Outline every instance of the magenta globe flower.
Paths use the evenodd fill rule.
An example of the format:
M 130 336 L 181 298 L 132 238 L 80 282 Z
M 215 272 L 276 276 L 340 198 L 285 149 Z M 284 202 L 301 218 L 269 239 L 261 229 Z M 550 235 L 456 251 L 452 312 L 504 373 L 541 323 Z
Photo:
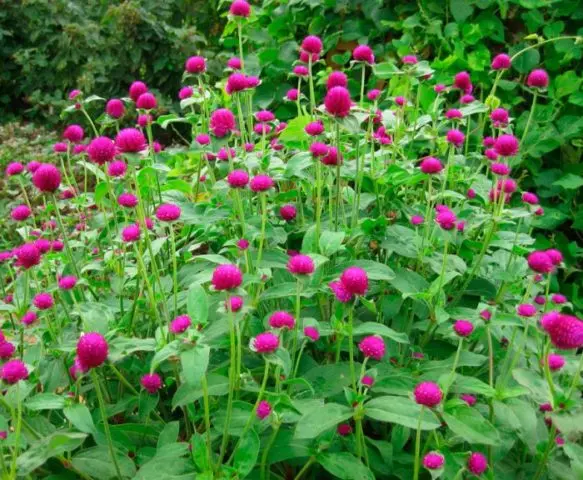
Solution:
M 122 100 L 114 98 L 109 100 L 106 105 L 105 112 L 111 117 L 115 119 L 119 119 L 124 115 L 125 111 L 125 106 Z
M 251 8 L 249 4 L 246 0 L 234 0 L 231 5 L 229 11 L 230 14 L 236 17 L 245 17 L 243 18 L 249 17 L 251 12 Z
M 561 252 L 559 250 L 555 249 L 547 249 L 545 252 L 549 257 L 554 265 L 556 266 L 562 263 L 563 261 L 563 256 Z
M 215 289 L 219 291 L 236 289 L 242 284 L 242 272 L 236 265 L 230 264 L 223 264 L 216 267 L 212 275 L 211 283 Z
M 40 192 L 47 193 L 54 193 L 59 188 L 61 181 L 61 175 L 59 170 L 54 165 L 48 164 L 42 164 L 33 174 L 32 181 L 35 186 Z
M 9 384 L 14 384 L 21 380 L 28 378 L 29 373 L 27 367 L 22 361 L 18 360 L 10 360 L 3 365 L 0 369 L 0 378 L 5 382 Z
M 352 55 L 354 60 L 359 62 L 363 62 L 373 65 L 375 62 L 375 57 L 373 52 L 371 48 L 367 45 L 358 45 L 353 51 Z
M 231 133 L 235 130 L 235 118 L 233 114 L 230 110 L 224 108 L 216 110 L 211 114 L 210 121 L 210 129 L 213 134 L 217 137 L 221 138 Z
M 197 74 L 204 73 L 206 69 L 206 61 L 204 57 L 200 56 L 192 56 L 187 59 L 185 63 L 185 71 L 192 74 Z
M 303 332 L 305 337 L 309 338 L 311 341 L 315 342 L 320 339 L 320 334 L 318 329 L 316 327 L 312 326 L 305 326 Z
M 14 353 L 16 348 L 15 347 L 12 343 L 7 341 L 4 341 L 0 343 L 0 359 L 5 360 L 11 358 Z
M 530 87 L 535 88 L 539 88 L 543 89 L 548 87 L 549 82 L 549 78 L 548 74 L 545 70 L 541 69 L 536 69 L 531 71 L 527 78 L 526 84 Z
M 295 325 L 295 320 L 293 316 L 289 313 L 285 311 L 275 311 L 269 318 L 268 322 L 270 327 L 278 329 L 285 328 L 289 329 L 293 329 Z
M 322 52 L 323 46 L 322 40 L 318 37 L 313 35 L 308 35 L 310 36 L 305 37 L 302 42 L 301 47 L 305 52 L 318 55 Z
M 286 93 L 286 96 L 287 100 L 292 101 L 296 101 L 298 98 L 299 97 L 299 93 L 298 89 L 292 88 Z
M 140 383 L 148 393 L 153 394 L 157 393 L 162 386 L 162 380 L 160 376 L 156 372 L 151 374 L 146 374 L 141 377 Z
M 483 473 L 487 470 L 488 466 L 487 460 L 485 456 L 478 452 L 474 452 L 470 454 L 467 463 L 467 467 L 468 471 L 477 476 L 481 475 Z
M 349 115 L 352 102 L 351 101 L 349 91 L 344 87 L 337 86 L 332 88 L 328 91 L 324 100 L 324 104 L 327 112 L 333 116 L 341 118 L 345 117 Z
M 70 290 L 74 288 L 76 286 L 77 282 L 77 278 L 75 276 L 69 275 L 71 276 L 66 276 L 59 278 L 58 283 L 59 288 L 63 290 Z
M 548 366 L 551 371 L 557 371 L 561 370 L 564 366 L 565 365 L 565 361 L 564 357 L 558 354 L 549 354 L 547 357 Z
M 10 215 L 13 220 L 18 221 L 24 221 L 26 220 L 31 216 L 32 212 L 30 208 L 26 205 L 20 205 L 12 209 Z
M 275 352 L 279 347 L 279 337 L 271 332 L 265 332 L 259 334 L 252 339 L 251 346 L 257 353 L 267 354 Z
M 249 176 L 247 172 L 243 170 L 234 170 L 227 175 L 227 181 L 230 187 L 235 188 L 242 188 L 246 186 L 249 182 Z
M 359 344 L 359 349 L 363 354 L 365 358 L 370 358 L 381 361 L 384 355 L 386 347 L 383 339 L 379 336 L 366 336 Z
M 63 133 L 63 138 L 67 140 L 72 143 L 77 143 L 81 142 L 84 137 L 84 130 L 81 126 L 76 124 L 73 124 L 66 127 Z
M 518 152 L 519 148 L 519 144 L 518 140 L 514 135 L 508 134 L 501 135 L 495 140 L 494 147 L 495 152 L 500 155 L 506 157 L 515 156 Z
M 469 321 L 465 320 L 457 320 L 454 324 L 453 328 L 456 334 L 461 337 L 468 337 L 473 332 L 474 328 L 473 324 Z
M 175 221 L 179 219 L 181 215 L 181 210 L 179 206 L 171 203 L 167 203 L 159 206 L 156 211 L 156 216 L 160 221 L 167 222 L 171 222 Z
M 146 84 L 140 81 L 134 81 L 130 86 L 129 91 L 129 95 L 131 99 L 135 102 L 138 100 L 139 96 L 148 91 L 148 88 Z
M 138 199 L 136 195 L 127 192 L 123 192 L 118 196 L 117 201 L 120 206 L 127 208 L 132 208 L 136 207 L 138 203 Z
M 225 89 L 225 91 L 229 94 L 240 92 L 247 88 L 247 77 L 242 73 L 233 73 L 228 77 Z
M 295 275 L 309 275 L 314 272 L 315 266 L 313 261 L 310 256 L 306 255 L 299 254 L 294 256 L 290 257 L 287 264 L 287 268 L 289 272 Z
M 471 82 L 470 73 L 463 71 L 458 73 L 454 77 L 453 87 L 461 90 L 467 93 L 471 93 L 473 87 Z
M 14 176 L 18 175 L 24 171 L 24 166 L 22 163 L 18 162 L 13 162 L 8 164 L 5 171 L 7 176 Z M 32 172 L 34 171 L 32 170 L 28 170 Z M 40 166 L 40 164 L 37 165 Z M 34 162 L 37 163 L 39 162 Z
M 238 296 L 232 296 L 227 299 L 224 304 L 227 311 L 237 312 L 241 310 L 244 304 L 244 301 L 242 297 Z
M 264 192 L 270 190 L 274 186 L 274 182 L 272 178 L 267 175 L 260 174 L 253 177 L 250 183 L 250 189 L 254 192 Z
M 87 148 L 87 153 L 91 161 L 100 165 L 102 165 L 113 160 L 116 154 L 116 145 L 113 140 L 104 136 L 97 137 L 90 142 Z
M 32 311 L 27 311 L 21 318 L 21 323 L 26 326 L 29 326 L 33 324 L 38 318 L 36 312 Z
M 415 388 L 413 393 L 416 403 L 430 408 L 434 407 L 440 403 L 442 399 L 443 395 L 441 390 L 438 385 L 432 382 L 423 382 L 418 384 Z
M 444 466 L 445 462 L 445 457 L 438 452 L 428 452 L 424 457 L 422 463 L 425 468 L 429 470 L 436 470 L 440 469 Z
M 40 310 L 46 310 L 52 308 L 54 305 L 54 299 L 50 293 L 39 293 L 34 296 L 32 303 L 35 307 Z
M 435 174 L 440 172 L 443 170 L 443 166 L 440 160 L 436 158 L 432 157 L 426 157 L 421 161 L 420 166 L 421 171 L 426 174 Z
M 528 255 L 527 259 L 528 265 L 533 271 L 540 273 L 551 273 L 554 269 L 554 265 L 551 258 L 546 252 L 542 251 L 535 251 Z
M 460 397 L 468 406 L 473 407 L 477 402 L 477 400 L 475 396 L 468 394 L 461 394 Z
M 77 344 L 76 352 L 80 362 L 85 367 L 89 369 L 101 366 L 106 360 L 109 350 L 108 344 L 105 338 L 100 333 L 94 332 L 90 332 L 81 336 Z
M 447 132 L 446 138 L 447 142 L 457 147 L 461 146 L 464 142 L 465 138 L 465 136 L 460 130 L 454 129 L 452 129 Z
M 346 75 L 342 72 L 338 71 L 334 71 L 330 73 L 327 79 L 326 86 L 328 91 L 329 90 L 337 86 L 342 87 L 347 87 L 348 83 L 348 79 Z
M 37 246 L 31 243 L 21 245 L 14 250 L 14 254 L 16 257 L 16 265 L 21 266 L 27 269 L 39 264 L 41 259 L 41 252 Z
M 175 318 L 171 323 L 169 329 L 170 333 L 177 334 L 184 333 L 192 324 L 191 318 L 187 315 L 180 315 Z
M 342 274 L 340 278 L 340 282 L 346 291 L 354 295 L 365 295 L 368 289 L 368 276 L 365 270 L 359 267 L 347 267 Z
M 448 210 L 444 210 L 439 212 L 436 216 L 435 221 L 442 229 L 447 230 L 452 230 L 456 225 L 457 217 L 452 211 Z
M 120 178 L 126 175 L 127 169 L 127 164 L 123 161 L 119 160 L 117 161 L 113 161 L 107 165 L 107 172 L 110 177 Z
M 134 153 L 142 151 L 146 148 L 146 139 L 142 132 L 134 128 L 125 128 L 120 131 L 117 135 L 115 139 L 115 144 L 120 151 L 124 153 Z
M 272 410 L 272 408 L 269 402 L 265 400 L 262 400 L 258 405 L 256 410 L 256 414 L 259 419 L 262 420 L 266 418 L 271 414 Z
M 496 70 L 509 69 L 511 65 L 511 60 L 510 56 L 504 53 L 495 56 L 492 61 L 491 66 L 492 70 Z
M 290 222 L 294 220 L 296 218 L 297 212 L 296 206 L 292 204 L 288 204 L 283 206 L 282 206 L 279 211 L 280 215 L 285 221 Z
M 556 348 L 563 349 L 576 349 L 583 346 L 583 321 L 574 316 L 562 314 L 555 312 L 550 312 L 543 315 L 541 319 L 541 327 L 546 331 L 550 338 L 552 343 Z
M 121 233 L 122 240 L 127 243 L 135 242 L 139 240 L 141 234 L 139 225 L 135 224 L 131 224 L 123 229 Z
M 157 106 L 157 102 L 156 98 L 153 94 L 149 92 L 145 92 L 139 96 L 135 106 L 139 109 L 148 110 L 155 109 Z

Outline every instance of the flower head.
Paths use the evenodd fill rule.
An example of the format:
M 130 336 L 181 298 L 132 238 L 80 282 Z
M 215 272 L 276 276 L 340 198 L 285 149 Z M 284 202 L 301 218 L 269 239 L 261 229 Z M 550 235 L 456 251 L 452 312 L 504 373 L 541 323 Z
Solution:
M 413 215 L 410 220 L 410 222 L 413 226 L 417 226 L 423 224 L 424 220 L 424 217 L 420 215 Z
M 249 176 L 247 172 L 243 170 L 234 170 L 227 175 L 227 181 L 230 187 L 235 188 L 242 188 L 246 186 L 249 182 Z
M 181 209 L 178 205 L 167 203 L 159 206 L 156 211 L 156 216 L 160 221 L 167 222 L 171 222 L 175 221 L 179 219 L 181 215 Z
M 146 140 L 142 132 L 134 128 L 125 128 L 120 131 L 117 135 L 115 139 L 115 144 L 120 151 L 125 153 L 132 152 L 132 153 L 139 152 L 146 148 Z
M 59 170 L 53 164 L 42 164 L 33 174 L 32 181 L 38 190 L 45 193 L 53 193 L 59 188 L 61 181 L 61 175 Z
M 328 77 L 326 83 L 327 91 L 335 87 L 347 87 L 348 83 L 348 79 L 345 73 L 338 71 L 332 71 Z
M 301 254 L 300 254 L 290 257 L 287 264 L 287 268 L 290 273 L 297 275 L 309 275 L 313 273 L 315 268 L 314 263 L 310 256 Z
M 562 369 L 565 364 L 565 360 L 564 357 L 558 354 L 549 354 L 547 357 L 548 366 L 551 371 L 558 371 Z
M 107 167 L 107 172 L 110 177 L 117 177 L 119 178 L 125 176 L 127 169 L 127 165 L 124 161 L 118 160 L 109 163 Z
M 225 309 L 228 311 L 236 312 L 240 311 L 244 304 L 244 301 L 242 297 L 238 296 L 230 296 L 225 302 Z
M 212 275 L 211 283 L 215 289 L 220 291 L 225 290 L 231 290 L 240 286 L 242 282 L 242 272 L 236 265 L 230 264 L 223 264 L 216 267 Z
M 308 53 L 315 54 L 319 55 L 322 51 L 323 47 L 322 41 L 319 37 L 312 35 L 308 35 L 310 36 L 305 37 L 301 45 L 302 50 Z
M 58 285 L 60 289 L 65 290 L 70 290 L 74 288 L 76 286 L 77 282 L 77 277 L 73 276 L 74 275 L 70 275 L 68 276 L 64 276 L 59 278 L 58 281 Z
M 223 108 L 214 111 L 210 117 L 210 129 L 215 136 L 220 138 L 224 137 L 230 133 L 235 129 L 235 118 L 232 112 L 227 109 Z
M 281 207 L 279 211 L 280 215 L 284 220 L 288 222 L 292 221 L 296 218 L 297 212 L 295 205 L 291 204 L 286 204 Z
M 548 74 L 545 70 L 541 69 L 535 69 L 529 73 L 528 77 L 526 82 L 529 87 L 538 88 L 544 88 L 548 87 L 549 82 L 549 78 Z
M 39 293 L 35 295 L 32 302 L 35 307 L 40 310 L 46 310 L 52 308 L 54 305 L 54 299 L 50 293 L 42 292 L 44 293 Z
M 28 378 L 29 373 L 27 367 L 22 361 L 18 360 L 10 360 L 3 365 L 0 369 L 0 378 L 5 382 L 9 384 L 14 384 L 21 380 Z
M 252 348 L 258 353 L 272 353 L 279 348 L 279 337 L 271 332 L 262 332 L 252 339 Z
M 543 315 L 541 319 L 541 326 L 548 334 L 552 343 L 556 348 L 563 349 L 575 349 L 583 346 L 583 321 L 574 316 L 562 314 L 555 312 L 550 312 Z
M 508 134 L 503 134 L 498 137 L 495 141 L 494 145 L 494 149 L 499 155 L 507 157 L 517 155 L 519 148 L 519 143 L 517 139 L 514 135 Z
M 344 270 L 340 278 L 340 282 L 346 291 L 354 295 L 365 295 L 368 289 L 368 276 L 365 270 L 359 267 L 349 267 Z
M 454 76 L 454 80 L 453 84 L 454 88 L 460 89 L 466 93 L 471 93 L 472 89 L 472 85 L 470 75 L 467 71 L 463 71 L 458 73 Z
M 119 119 L 124 115 L 125 111 L 125 106 L 122 100 L 116 98 L 108 100 L 105 109 L 106 113 L 111 117 L 115 119 Z
M 36 245 L 31 243 L 27 243 L 20 246 L 15 249 L 14 253 L 16 257 L 16 264 L 23 267 L 27 269 L 39 264 L 41 259 L 41 251 Z
M 457 219 L 456 215 L 448 209 L 447 210 L 443 210 L 437 213 L 435 220 L 443 230 L 451 230 L 455 227 Z
M 467 465 L 468 471 L 475 475 L 479 476 L 485 471 L 487 470 L 488 466 L 487 460 L 485 456 L 481 453 L 477 452 L 472 452 L 468 458 Z
M 438 470 L 444 466 L 445 460 L 444 456 L 438 452 L 428 452 L 424 457 L 422 462 L 424 467 L 429 470 Z
M 296 101 L 298 98 L 299 97 L 299 93 L 298 89 L 292 88 L 286 93 L 286 96 L 287 100 L 292 101 Z
M 345 288 L 342 282 L 338 281 L 329 282 L 329 286 L 333 293 L 336 299 L 337 300 L 342 303 L 347 303 L 353 300 L 353 294 Z
M 27 311 L 21 318 L 21 323 L 26 326 L 28 326 L 32 324 L 37 320 L 38 316 L 36 312 L 32 311 Z
M 192 74 L 197 74 L 204 73 L 206 69 L 206 61 L 204 57 L 200 56 L 191 56 L 186 60 L 185 65 L 185 71 Z
M 67 140 L 72 143 L 79 143 L 84 137 L 84 130 L 81 126 L 76 124 L 73 124 L 66 127 L 63 133 L 63 138 Z
M 561 252 L 559 250 L 555 249 L 548 249 L 544 252 L 548 255 L 552 262 L 554 266 L 561 264 L 563 260 L 563 256 Z
M 269 402 L 265 400 L 263 400 L 259 402 L 259 403 L 256 410 L 256 414 L 259 419 L 262 420 L 266 418 L 271 414 L 272 410 L 272 408 Z
M 337 147 L 328 147 L 327 152 L 320 160 L 324 165 L 333 166 L 340 164 L 342 164 L 342 157 L 339 153 Z
M 140 382 L 146 391 L 151 394 L 155 394 L 162 386 L 162 380 L 160 376 L 156 372 L 151 374 L 146 374 L 141 377 Z
M 242 67 L 242 63 L 240 58 L 236 57 L 231 57 L 227 62 L 227 67 L 233 70 L 240 70 Z
M 499 70 L 506 69 L 510 68 L 511 64 L 511 60 L 510 56 L 504 53 L 495 56 L 492 61 L 491 66 L 492 70 Z
M 452 144 L 457 147 L 461 146 L 464 142 L 465 138 L 465 136 L 460 130 L 454 129 L 452 129 L 447 132 L 446 137 L 447 142 Z
M 137 101 L 140 96 L 148 91 L 148 87 L 147 86 L 144 82 L 138 81 L 134 81 L 130 86 L 129 91 L 129 95 L 131 99 L 135 102 Z
M 0 359 L 5 360 L 11 358 L 14 353 L 15 349 L 15 347 L 12 343 L 7 341 L 4 341 L 0 343 Z
M 363 354 L 367 358 L 372 358 L 376 360 L 380 360 L 383 358 L 386 349 L 384 341 L 381 336 L 366 336 L 359 344 L 359 349 Z
M 475 396 L 468 394 L 461 394 L 460 397 L 460 399 L 464 401 L 468 406 L 473 407 L 477 402 L 477 400 Z
M 127 243 L 138 241 L 140 237 L 140 229 L 139 225 L 135 224 L 130 224 L 132 225 L 127 226 L 122 230 L 121 235 L 123 241 Z
M 420 166 L 421 171 L 426 174 L 435 174 L 440 172 L 443 170 L 443 166 L 440 160 L 436 158 L 432 157 L 426 157 L 421 161 Z
M 181 315 L 173 319 L 170 324 L 169 331 L 174 334 L 179 334 L 185 332 L 192 324 L 191 318 L 187 315 Z
M 251 8 L 249 4 L 246 0 L 234 0 L 231 5 L 229 11 L 230 14 L 237 17 L 249 17 L 251 12 Z
M 250 189 L 254 192 L 264 192 L 270 189 L 274 186 L 274 182 L 272 178 L 267 175 L 260 175 L 253 177 L 250 183 Z
M 422 382 L 417 385 L 414 390 L 414 396 L 416 403 L 425 406 L 429 407 L 433 407 L 437 405 L 441 402 L 443 395 L 441 390 L 438 385 L 432 382 Z
M 232 74 L 228 77 L 226 86 L 225 91 L 229 94 L 236 93 L 245 90 L 247 87 L 247 77 L 242 73 L 237 72 Z
M 321 135 L 324 131 L 324 126 L 322 122 L 323 121 L 318 120 L 318 121 L 311 122 L 306 125 L 305 130 L 306 133 L 311 136 L 316 136 Z
M 346 423 L 342 423 L 337 426 L 337 433 L 341 436 L 347 436 L 351 434 L 353 430 L 350 424 Z
M 107 357 L 109 349 L 107 341 L 100 333 L 94 332 L 90 332 L 81 336 L 77 344 L 76 352 L 81 364 L 87 368 L 93 368 L 101 366 L 105 361 Z
M 157 108 L 157 102 L 156 98 L 153 94 L 149 92 L 145 92 L 139 96 L 136 102 L 136 107 L 140 109 L 149 110 Z
M 275 311 L 269 318 L 268 322 L 270 327 L 279 329 L 280 328 L 284 328 L 293 329 L 295 325 L 295 320 L 293 316 L 289 313 L 285 311 Z
M 320 338 L 320 334 L 317 328 L 313 326 L 306 326 L 303 331 L 304 335 L 311 340 L 315 342 L 316 341 Z
M 519 304 L 517 308 L 517 312 L 519 316 L 526 317 L 531 317 L 535 315 L 536 315 L 537 310 L 535 306 L 531 304 Z
M 31 209 L 26 205 L 19 205 L 12 209 L 10 215 L 13 220 L 18 221 L 24 221 L 30 217 L 32 213 Z
M 346 117 L 350 112 L 351 104 L 350 93 L 345 87 L 337 86 L 329 89 L 324 100 L 325 107 L 328 113 L 336 117 Z
M 456 334 L 461 337 L 468 337 L 473 332 L 474 328 L 473 324 L 469 321 L 465 320 L 457 320 L 454 324 L 453 328 Z
M 552 272 L 554 268 L 554 264 L 551 258 L 546 252 L 542 251 L 536 251 L 529 254 L 527 258 L 528 266 L 534 271 L 540 273 L 548 273 Z
M 373 52 L 371 48 L 367 45 L 359 45 L 353 50 L 352 55 L 354 59 L 359 62 L 365 62 L 371 65 L 375 63 L 375 57 Z
M 18 162 L 12 162 L 7 165 L 7 166 L 5 171 L 7 176 L 13 176 L 18 175 L 24 171 L 24 166 L 22 163 Z

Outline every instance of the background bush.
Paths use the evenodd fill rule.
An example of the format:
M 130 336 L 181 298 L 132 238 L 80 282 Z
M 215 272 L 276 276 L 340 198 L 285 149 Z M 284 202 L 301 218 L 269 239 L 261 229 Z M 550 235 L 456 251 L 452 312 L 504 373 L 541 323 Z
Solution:
M 188 56 L 199 52 L 210 59 L 209 70 L 219 76 L 230 52 L 236 51 L 233 32 L 225 32 L 224 6 L 217 0 L 176 0 L 165 2 L 154 0 L 129 0 L 113 5 L 107 0 L 27 0 L 5 3 L 0 11 L 0 114 L 3 121 L 19 118 L 45 124 L 57 121 L 68 91 L 76 88 L 105 97 L 122 96 L 133 79 L 142 79 L 171 106 L 180 87 L 183 63 Z M 279 119 L 294 117 L 294 110 L 280 100 L 294 82 L 289 78 L 290 66 L 297 58 L 298 40 L 310 32 L 324 37 L 328 68 L 348 67 L 352 48 L 360 41 L 375 45 L 377 62 L 393 62 L 411 52 L 426 60 L 439 72 L 437 81 L 449 84 L 454 73 L 470 69 L 478 98 L 488 93 L 494 76 L 489 74 L 491 58 L 498 52 L 513 53 L 533 43 L 564 35 L 583 35 L 583 6 L 581 1 L 515 0 L 400 0 L 392 3 L 381 0 L 266 0 L 256 3 L 249 27 L 254 52 L 246 60 L 247 71 L 260 75 L 264 81 L 255 98 L 258 105 L 276 110 Z M 546 214 L 537 220 L 536 227 L 553 233 L 554 241 L 570 258 L 570 265 L 583 253 L 577 242 L 583 240 L 583 210 L 581 206 L 583 109 L 581 66 L 583 47 L 572 40 L 560 40 L 528 51 L 516 61 L 496 92 L 503 105 L 519 115 L 516 134 L 522 135 L 532 97 L 523 90 L 524 78 L 531 69 L 544 65 L 552 77 L 548 97 L 539 103 L 525 145 L 523 171 L 525 188 L 534 188 L 542 198 Z M 579 290 L 583 274 L 576 268 L 568 272 L 565 292 L 579 308 L 583 308 L 583 297 Z M 357 90 L 359 72 L 354 72 L 351 87 Z M 323 83 L 328 72 L 320 70 L 320 79 Z M 422 104 L 432 101 L 429 97 L 420 99 Z M 398 78 L 387 78 L 387 82 L 398 82 Z

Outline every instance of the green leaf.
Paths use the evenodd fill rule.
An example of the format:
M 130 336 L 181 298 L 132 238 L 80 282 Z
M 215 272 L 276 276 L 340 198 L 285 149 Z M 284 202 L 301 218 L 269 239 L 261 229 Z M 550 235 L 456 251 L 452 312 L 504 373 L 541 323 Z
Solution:
M 345 232 L 337 232 L 325 231 L 322 232 L 319 240 L 320 250 L 322 254 L 328 257 L 332 256 L 335 253 L 343 249 L 342 243 L 345 237 Z
M 496 445 L 500 440 L 498 432 L 495 427 L 480 414 L 477 409 L 467 406 L 460 406 L 451 409 L 450 413 L 444 412 L 443 417 L 448 426 L 451 431 L 465 440 L 470 443 L 474 443 L 492 445 Z
M 553 185 L 562 187 L 563 188 L 569 190 L 575 189 L 579 189 L 583 184 L 583 177 L 569 173 L 553 183 Z
M 42 393 L 33 397 L 26 402 L 26 408 L 30 410 L 46 410 L 61 409 L 65 406 L 65 401 L 63 397 L 52 393 Z
M 105 303 L 91 302 L 85 302 L 78 305 L 79 312 L 84 323 L 86 325 L 87 331 L 95 331 L 105 335 L 108 331 L 108 324 L 114 320 L 114 315 L 111 309 Z
M 378 335 L 389 338 L 399 343 L 409 343 L 408 337 L 405 333 L 396 331 L 383 324 L 378 323 L 374 322 L 366 322 L 356 326 L 353 331 L 354 335 Z
M 253 469 L 259 455 L 260 445 L 259 437 L 254 429 L 250 429 L 240 440 L 239 444 L 234 454 L 234 459 L 233 466 L 238 472 L 238 478 L 244 479 Z
M 513 369 L 512 374 L 513 378 L 521 385 L 530 391 L 534 401 L 538 403 L 544 403 L 550 401 L 550 393 L 547 382 L 539 375 L 533 371 L 520 368 L 521 369 Z
M 391 268 L 384 264 L 370 260 L 357 260 L 340 265 L 336 267 L 335 272 L 340 275 L 344 270 L 350 266 L 356 266 L 366 270 L 367 273 L 370 280 L 383 281 L 390 281 L 395 278 L 395 274 Z
M 208 318 L 208 301 L 206 292 L 200 284 L 193 284 L 189 287 L 187 299 L 187 311 L 192 320 L 196 324 L 206 325 Z
M 417 429 L 420 414 L 421 414 L 421 406 L 408 398 L 393 396 L 382 396 L 373 399 L 365 404 L 365 412 L 366 416 L 374 420 L 401 425 L 413 429 Z M 435 414 L 430 409 L 423 409 L 423 415 L 420 426 L 422 430 L 432 430 L 440 427 L 441 424 Z
M 20 455 L 17 460 L 18 476 L 24 476 L 28 475 L 33 471 L 41 466 L 50 458 L 74 450 L 82 445 L 88 434 L 81 433 L 65 432 L 56 432 L 51 435 L 43 438 L 36 442 L 25 452 Z
M 343 480 L 374 480 L 375 477 L 369 468 L 364 465 L 357 457 L 347 452 L 338 452 L 334 453 L 330 452 L 323 452 L 317 456 L 318 463 L 320 463 L 324 468 L 326 470 L 336 478 Z
M 402 73 L 396 65 L 388 62 L 380 63 L 374 66 L 375 76 L 381 79 L 387 79 L 397 74 L 401 74 Z
M 341 393 L 343 389 L 351 384 L 350 367 L 348 363 L 332 364 L 318 366 L 310 370 L 303 375 L 304 379 L 311 384 L 314 390 L 314 396 L 320 398 L 327 398 Z M 359 365 L 354 368 L 359 368 Z
M 117 477 L 115 468 L 111 460 L 111 456 L 108 448 L 104 446 L 99 446 L 84 450 L 75 455 L 72 459 L 72 465 L 79 471 L 93 478 L 104 480 Z M 117 451 L 116 454 L 116 459 L 123 477 L 132 478 L 136 472 L 136 468 L 131 459 Z
M 70 421 L 73 426 L 82 432 L 90 434 L 94 434 L 96 430 L 91 414 L 87 406 L 83 404 L 74 404 L 63 409 L 63 412 L 66 418 Z
M 457 23 L 463 23 L 466 19 L 472 15 L 473 11 L 473 6 L 466 0 L 450 0 L 450 10 L 452 15 Z
M 281 142 L 285 143 L 292 142 L 307 142 L 310 138 L 304 130 L 307 124 L 311 122 L 311 116 L 303 116 L 297 117 L 289 121 L 286 128 L 281 132 L 279 137 Z
M 314 438 L 325 431 L 334 427 L 352 417 L 353 413 L 352 409 L 346 406 L 334 403 L 328 403 L 323 408 L 314 410 L 301 417 L 296 427 L 295 434 L 295 438 L 300 439 L 309 439 Z
M 452 391 L 460 393 L 473 393 L 483 395 L 487 397 L 491 397 L 495 395 L 495 390 L 489 385 L 474 377 L 464 376 L 456 373 L 455 381 L 452 387 Z
M 183 375 L 186 382 L 195 385 L 199 385 L 203 377 L 206 373 L 208 367 L 210 352 L 210 347 L 198 344 L 195 347 L 185 351 L 181 355 L 181 362 L 183 370 Z
M 157 444 L 157 448 L 159 449 L 168 444 L 171 444 L 176 442 L 179 436 L 180 424 L 177 420 L 166 424 L 163 429 L 159 436 Z

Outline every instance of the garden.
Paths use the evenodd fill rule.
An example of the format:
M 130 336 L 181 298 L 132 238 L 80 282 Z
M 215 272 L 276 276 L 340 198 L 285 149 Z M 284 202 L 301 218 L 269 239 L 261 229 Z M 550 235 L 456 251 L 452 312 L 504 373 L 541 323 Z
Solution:
M 387 2 L 379 0 L 231 0 L 218 2 L 131 0 L 116 3 L 30 0 L 7 5 L 0 14 L 1 95 L 0 179 L 0 470 L 2 479 L 246 479 L 255 480 L 480 479 L 579 480 L 583 479 L 583 269 L 583 161 L 583 76 L 583 5 L 578 1 L 508 0 L 430 0 Z

